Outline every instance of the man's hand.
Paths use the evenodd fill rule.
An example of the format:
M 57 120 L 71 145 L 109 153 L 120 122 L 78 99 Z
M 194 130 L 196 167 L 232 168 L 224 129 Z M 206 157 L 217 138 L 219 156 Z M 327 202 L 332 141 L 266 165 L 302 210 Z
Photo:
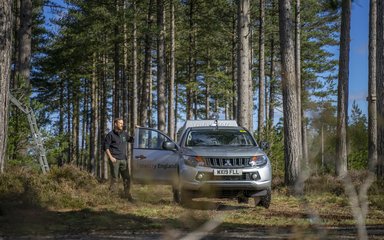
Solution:
M 115 163 L 117 161 L 116 158 L 114 158 L 110 152 L 110 150 L 108 149 L 106 149 L 106 153 L 112 163 Z

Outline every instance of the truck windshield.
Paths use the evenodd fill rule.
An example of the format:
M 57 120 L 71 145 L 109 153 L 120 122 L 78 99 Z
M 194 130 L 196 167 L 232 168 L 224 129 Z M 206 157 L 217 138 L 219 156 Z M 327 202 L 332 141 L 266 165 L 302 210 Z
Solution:
M 200 130 L 191 130 L 188 135 L 186 141 L 186 146 L 245 146 L 254 146 L 255 144 L 252 138 L 248 132 L 244 130 L 240 129 L 218 129 L 213 130 L 209 129 L 202 129 Z

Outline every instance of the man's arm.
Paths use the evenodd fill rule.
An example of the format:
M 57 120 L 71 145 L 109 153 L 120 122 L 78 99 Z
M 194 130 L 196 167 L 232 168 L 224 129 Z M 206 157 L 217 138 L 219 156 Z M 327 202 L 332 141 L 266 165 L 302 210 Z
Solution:
M 107 134 L 105 138 L 104 147 L 106 153 L 108 157 L 112 162 L 116 162 L 116 158 L 113 157 L 109 149 L 111 142 L 111 135 L 109 134 Z

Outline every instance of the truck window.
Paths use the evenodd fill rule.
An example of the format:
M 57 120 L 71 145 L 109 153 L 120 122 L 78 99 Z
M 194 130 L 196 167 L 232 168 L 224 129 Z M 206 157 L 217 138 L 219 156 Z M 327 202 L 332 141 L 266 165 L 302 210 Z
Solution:
M 248 132 L 244 130 L 234 129 L 229 129 L 209 130 L 206 129 L 202 130 L 194 130 L 190 131 L 186 139 L 186 146 L 225 146 L 230 145 L 235 146 L 233 145 L 242 146 L 254 146 L 255 144 L 252 138 Z
M 142 130 L 141 130 L 137 140 L 139 148 L 146 149 L 158 149 L 158 150 L 162 149 L 162 145 L 164 141 L 168 141 L 168 139 L 162 134 L 158 132 L 148 129 L 144 129 Z

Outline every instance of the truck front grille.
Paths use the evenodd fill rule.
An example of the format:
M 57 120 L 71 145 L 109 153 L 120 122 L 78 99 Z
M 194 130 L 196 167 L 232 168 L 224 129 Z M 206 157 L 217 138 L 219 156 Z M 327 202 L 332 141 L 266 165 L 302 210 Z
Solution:
M 218 168 L 231 168 L 248 167 L 249 165 L 250 159 L 249 157 L 246 157 L 242 158 L 205 158 L 206 165 L 209 167 Z

